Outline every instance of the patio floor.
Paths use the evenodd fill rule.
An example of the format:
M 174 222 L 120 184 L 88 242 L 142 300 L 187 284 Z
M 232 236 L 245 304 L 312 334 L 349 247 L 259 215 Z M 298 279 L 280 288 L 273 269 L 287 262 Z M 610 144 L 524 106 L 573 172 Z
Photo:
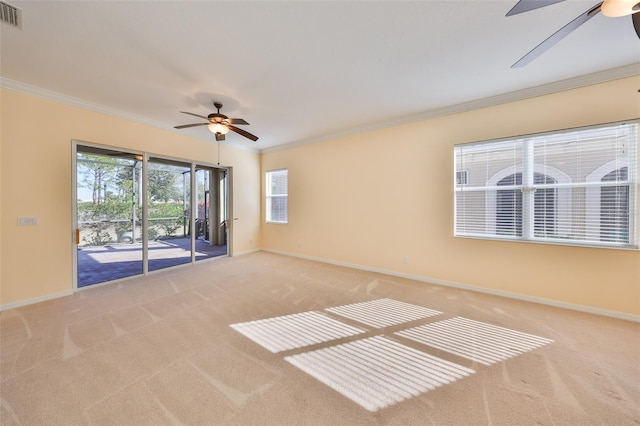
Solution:
M 142 274 L 143 270 L 142 261 L 142 243 L 125 243 L 102 246 L 79 247 L 78 252 L 78 287 L 84 287 L 89 285 Z M 149 242 L 149 249 L 148 270 L 152 271 L 182 264 L 191 263 L 190 238 L 174 238 Z M 195 257 L 197 261 L 214 257 L 227 255 L 227 245 L 211 246 L 207 240 L 197 239 L 195 243 Z

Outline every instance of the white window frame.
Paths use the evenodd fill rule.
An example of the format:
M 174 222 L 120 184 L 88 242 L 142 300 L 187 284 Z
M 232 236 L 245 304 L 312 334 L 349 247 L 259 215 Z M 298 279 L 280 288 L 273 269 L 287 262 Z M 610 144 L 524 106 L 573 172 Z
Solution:
M 265 173 L 265 219 L 266 223 L 279 224 L 287 224 L 289 215 L 288 210 L 288 168 L 281 168 L 279 169 L 267 170 Z M 280 173 L 282 172 L 286 172 L 287 178 L 287 194 L 273 194 L 271 190 L 271 176 L 276 173 Z M 286 199 L 286 220 L 274 220 L 272 217 L 271 201 L 276 198 L 282 198 Z
M 484 210 L 474 210 L 484 215 L 484 227 L 467 230 L 458 226 L 458 196 L 454 194 L 454 237 L 531 242 L 552 244 L 638 250 L 640 243 L 640 212 L 638 204 L 640 181 L 638 158 L 640 147 L 640 120 L 631 120 L 624 122 L 607 124 L 489 141 L 454 146 L 454 169 L 453 178 L 455 194 L 471 191 L 480 191 L 485 193 Z M 636 125 L 635 138 L 628 147 L 629 157 L 621 157 L 603 164 L 586 176 L 582 182 L 572 182 L 572 177 L 563 171 L 546 164 L 534 164 L 533 144 L 529 142 L 540 136 L 559 135 L 563 133 L 619 126 L 624 124 Z M 626 166 L 629 171 L 629 182 L 620 184 L 629 187 L 629 243 L 619 241 L 611 242 L 600 239 L 600 197 L 601 179 L 609 173 Z M 522 165 L 510 166 L 496 172 L 485 181 L 484 186 L 476 182 L 469 188 L 459 180 L 461 172 L 468 172 L 468 163 L 459 163 L 458 149 L 462 148 L 466 153 L 481 152 L 488 149 L 494 144 L 497 151 L 506 144 L 522 142 Z M 519 186 L 523 193 L 522 206 L 522 236 L 504 235 L 497 235 L 497 192 L 490 189 L 495 188 L 500 180 L 515 173 L 523 173 L 523 183 Z M 531 180 L 537 172 L 555 179 L 556 183 L 541 186 L 556 189 L 555 233 L 553 237 L 534 236 L 533 203 L 533 196 L 536 187 Z M 572 194 L 573 188 L 585 188 L 583 219 L 573 217 L 572 203 L 576 202 Z M 584 229 L 584 238 L 572 238 L 571 233 L 574 225 L 579 226 L 581 221 L 595 225 Z

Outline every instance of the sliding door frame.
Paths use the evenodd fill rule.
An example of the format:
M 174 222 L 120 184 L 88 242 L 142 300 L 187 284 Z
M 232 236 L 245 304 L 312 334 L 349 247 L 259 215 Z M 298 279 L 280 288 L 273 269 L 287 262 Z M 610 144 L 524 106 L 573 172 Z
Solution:
M 71 163 L 72 175 L 71 184 L 72 204 L 71 227 L 72 271 L 72 287 L 74 291 L 112 283 L 152 274 L 163 270 L 196 265 L 195 238 L 195 220 L 197 204 L 195 172 L 198 167 L 203 167 L 212 169 L 225 170 L 226 174 L 225 197 L 226 225 L 226 238 L 227 254 L 203 260 L 211 260 L 221 257 L 233 257 L 233 178 L 232 167 L 189 159 L 179 158 L 148 152 L 139 151 L 134 149 L 99 144 L 73 139 L 71 145 Z M 142 258 L 143 270 L 141 274 L 90 285 L 83 287 L 78 287 L 78 243 L 76 233 L 78 225 L 77 203 L 78 205 L 77 156 L 79 146 L 82 146 L 110 151 L 120 151 L 135 155 L 139 155 L 143 158 L 142 163 L 142 193 L 139 198 L 143 200 L 142 209 Z M 190 164 L 190 187 L 191 195 L 189 203 L 190 207 L 190 221 L 192 225 L 191 240 L 191 262 L 149 272 L 148 239 L 148 228 L 149 224 L 148 211 L 148 164 L 151 158 L 157 158 Z

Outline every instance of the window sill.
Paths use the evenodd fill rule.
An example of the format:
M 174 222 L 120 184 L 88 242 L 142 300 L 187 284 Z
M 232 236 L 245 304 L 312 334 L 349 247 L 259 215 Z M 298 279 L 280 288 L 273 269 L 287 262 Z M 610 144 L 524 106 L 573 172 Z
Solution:
M 580 243 L 561 240 L 538 240 L 524 239 L 516 237 L 511 237 L 499 238 L 482 236 L 460 235 L 454 235 L 454 238 L 484 240 L 488 241 L 503 242 L 529 243 L 536 244 L 562 246 L 585 248 L 608 249 L 630 251 L 640 251 L 640 247 L 636 245 L 623 244 L 617 245 L 611 245 L 592 243 Z

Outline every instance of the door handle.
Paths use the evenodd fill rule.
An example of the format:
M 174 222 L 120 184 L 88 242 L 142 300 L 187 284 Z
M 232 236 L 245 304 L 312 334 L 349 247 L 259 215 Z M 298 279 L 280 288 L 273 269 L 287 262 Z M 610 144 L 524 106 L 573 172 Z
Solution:
M 80 229 L 76 229 L 75 232 L 75 244 L 78 245 L 80 244 Z

